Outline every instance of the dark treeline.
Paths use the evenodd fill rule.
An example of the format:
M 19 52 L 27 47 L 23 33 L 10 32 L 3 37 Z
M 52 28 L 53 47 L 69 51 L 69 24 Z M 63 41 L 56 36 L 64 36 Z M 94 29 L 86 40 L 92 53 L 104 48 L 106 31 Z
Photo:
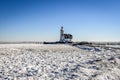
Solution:
M 120 42 L 92 42 L 82 41 L 80 42 L 76 42 L 73 44 L 84 45 L 120 45 Z

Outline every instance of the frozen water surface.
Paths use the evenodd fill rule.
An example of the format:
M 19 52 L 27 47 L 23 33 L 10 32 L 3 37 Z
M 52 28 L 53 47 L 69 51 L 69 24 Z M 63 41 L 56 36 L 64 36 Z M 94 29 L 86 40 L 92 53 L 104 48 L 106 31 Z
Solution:
M 0 80 L 120 80 L 120 50 L 118 49 L 107 49 L 99 47 L 94 47 L 81 46 L 77 47 L 61 44 L 0 44 Z

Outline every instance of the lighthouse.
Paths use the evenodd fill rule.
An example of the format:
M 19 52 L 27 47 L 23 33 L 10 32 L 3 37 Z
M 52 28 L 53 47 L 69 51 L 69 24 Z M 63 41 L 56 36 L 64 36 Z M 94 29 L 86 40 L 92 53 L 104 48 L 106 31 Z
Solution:
M 63 25 L 60 30 L 60 42 L 64 42 L 64 34 Z
M 64 43 L 72 43 L 72 38 L 74 37 L 70 34 L 66 34 L 64 31 L 63 26 L 61 26 L 60 33 L 60 37 L 59 41 L 55 42 L 44 42 L 44 44 L 51 44 Z
M 60 30 L 60 42 L 72 42 L 72 38 L 73 38 L 71 34 L 65 34 L 63 29 L 63 25 Z

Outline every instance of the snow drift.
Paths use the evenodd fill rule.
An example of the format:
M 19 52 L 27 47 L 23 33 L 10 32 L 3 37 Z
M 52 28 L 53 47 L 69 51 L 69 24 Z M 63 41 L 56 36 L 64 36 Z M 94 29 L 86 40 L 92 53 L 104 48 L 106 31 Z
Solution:
M 16 44 L 0 44 L 0 80 L 119 80 L 120 78 L 120 50 L 118 49 L 114 49 L 110 48 L 108 49 L 100 47 L 96 47 L 80 46 L 75 47 L 67 45 L 61 44 Z

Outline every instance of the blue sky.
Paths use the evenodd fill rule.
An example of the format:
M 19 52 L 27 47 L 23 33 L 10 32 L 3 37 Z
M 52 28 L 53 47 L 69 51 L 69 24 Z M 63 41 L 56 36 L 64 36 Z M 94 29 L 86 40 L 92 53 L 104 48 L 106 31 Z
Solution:
M 120 41 L 120 1 L 118 0 L 0 0 L 0 41 L 58 41 L 60 33 L 59 32 L 60 27 L 63 26 L 66 33 L 71 33 L 73 36 L 73 41 Z

